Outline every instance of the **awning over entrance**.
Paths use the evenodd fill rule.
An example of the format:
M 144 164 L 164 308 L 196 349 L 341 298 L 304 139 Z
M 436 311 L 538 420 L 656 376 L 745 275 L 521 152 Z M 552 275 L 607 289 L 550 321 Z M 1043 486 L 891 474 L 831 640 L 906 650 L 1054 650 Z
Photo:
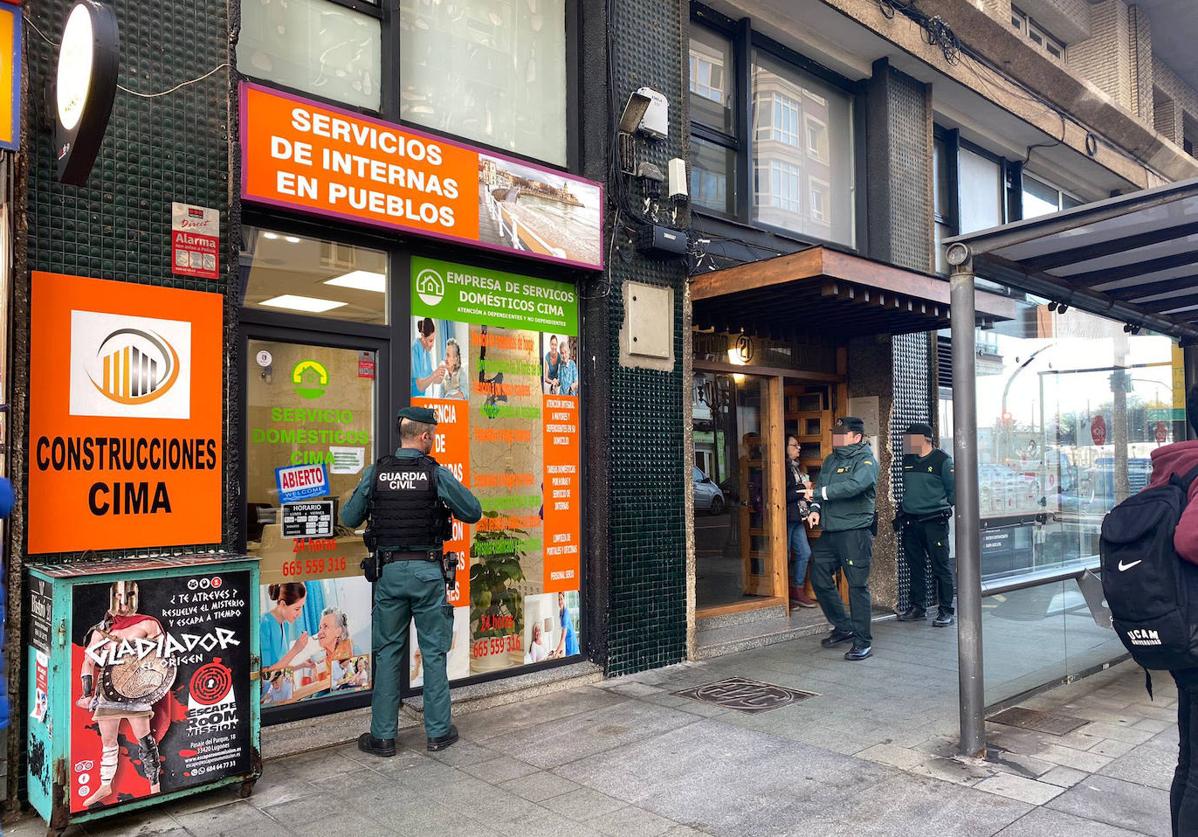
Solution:
M 938 330 L 949 327 L 949 283 L 935 277 L 818 246 L 798 252 L 695 276 L 691 286 L 694 322 L 697 327 L 733 331 L 749 325 L 763 332 L 783 337 L 797 332 L 847 337 L 875 334 L 898 334 Z M 1014 318 L 1016 309 L 1011 301 L 992 295 L 978 296 L 978 323 Z
M 1063 212 L 949 239 L 967 246 L 975 274 L 1055 301 L 1167 334 L 1188 342 L 1198 341 L 1198 180 L 1191 180 L 1126 195 Z

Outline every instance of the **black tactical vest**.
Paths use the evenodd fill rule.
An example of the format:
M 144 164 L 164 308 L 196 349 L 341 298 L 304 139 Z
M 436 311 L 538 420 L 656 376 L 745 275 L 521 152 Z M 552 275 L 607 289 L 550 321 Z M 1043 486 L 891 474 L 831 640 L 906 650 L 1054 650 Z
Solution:
M 370 534 L 377 542 L 377 549 L 406 550 L 415 551 L 432 547 L 440 548 L 443 541 L 444 510 L 437 493 L 436 480 L 437 463 L 432 457 L 400 458 L 389 454 L 376 462 L 370 512 Z

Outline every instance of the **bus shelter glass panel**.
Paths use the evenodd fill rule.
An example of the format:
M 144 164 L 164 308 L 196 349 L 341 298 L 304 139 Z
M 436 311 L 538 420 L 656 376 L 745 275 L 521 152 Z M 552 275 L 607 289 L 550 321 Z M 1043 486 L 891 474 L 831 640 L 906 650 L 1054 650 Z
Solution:
M 1028 300 L 1016 318 L 977 333 L 977 391 L 981 568 L 984 587 L 1059 577 L 1063 572 L 1100 571 L 1098 543 L 1103 516 L 1116 504 L 1146 486 L 1152 476 L 1151 451 L 1184 437 L 1184 393 L 1175 384 L 1176 347 L 1168 338 L 1150 333 L 1130 334 L 1121 323 L 1072 309 L 1063 314 L 1039 300 Z M 1070 579 L 1001 595 L 986 596 L 984 607 L 988 703 L 999 700 L 1064 675 L 1102 664 L 1123 652 L 1112 631 L 1097 624 L 1078 581 Z

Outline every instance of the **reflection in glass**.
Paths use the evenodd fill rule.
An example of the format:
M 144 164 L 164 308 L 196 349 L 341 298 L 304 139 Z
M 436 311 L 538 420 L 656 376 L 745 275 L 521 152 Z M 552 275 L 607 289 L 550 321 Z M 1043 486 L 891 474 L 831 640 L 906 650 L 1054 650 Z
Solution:
M 736 155 L 734 150 L 691 136 L 690 185 L 691 200 L 693 204 L 729 215 L 734 215 L 736 199 L 735 170 Z
M 748 597 L 773 595 L 772 517 L 768 500 L 770 459 L 779 440 L 768 438 L 766 411 L 768 385 L 766 379 L 752 376 L 696 372 L 695 377 L 696 396 L 692 406 L 696 457 L 691 475 L 694 483 L 697 603 L 702 608 L 742 602 Z
M 402 0 L 400 7 L 401 116 L 404 120 L 559 165 L 566 164 L 566 77 L 564 0 L 521 0 L 504 4 L 483 0 L 429 3 L 424 0 Z
M 822 239 L 851 245 L 853 241 L 853 144 L 850 97 L 832 86 L 773 59 L 759 51 L 754 53 L 753 80 L 754 220 Z
M 248 76 L 261 78 L 337 101 L 374 110 L 380 108 L 381 24 L 377 18 L 356 12 L 326 0 L 246 0 L 241 6 L 241 30 L 237 48 L 238 70 Z
M 244 305 L 249 308 L 368 323 L 387 324 L 388 277 L 387 258 L 384 252 L 342 243 L 246 226 L 242 228 L 243 248 L 240 258 L 240 271 L 246 286 Z
M 734 119 L 732 73 L 732 48 L 729 40 L 701 27 L 694 27 L 691 32 L 689 53 L 690 120 L 729 134 L 734 133 Z

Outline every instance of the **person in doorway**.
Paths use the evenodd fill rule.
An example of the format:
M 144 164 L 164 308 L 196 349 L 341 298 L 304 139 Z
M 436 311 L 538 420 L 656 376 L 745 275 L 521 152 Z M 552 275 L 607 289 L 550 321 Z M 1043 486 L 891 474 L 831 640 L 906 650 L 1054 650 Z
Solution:
M 557 336 L 551 336 L 549 342 L 549 350 L 544 357 L 543 380 L 544 394 L 555 394 L 560 384 L 559 378 L 560 356 L 558 340 Z
M 786 514 L 790 577 L 790 600 L 800 607 L 815 608 L 817 603 L 806 594 L 805 587 L 806 575 L 811 549 L 806 533 L 805 521 L 809 513 L 809 504 L 804 495 L 804 491 L 811 488 L 808 475 L 802 471 L 800 462 L 801 446 L 796 436 L 789 434 L 786 438 Z
M 396 416 L 402 447 L 368 467 L 339 517 L 344 525 L 355 528 L 368 518 L 367 543 L 382 565 L 374 590 L 373 646 L 376 666 L 370 731 L 358 737 L 359 750 L 381 757 L 395 756 L 402 667 L 408 663 L 409 625 L 415 620 L 424 673 L 424 719 L 428 751 L 440 751 L 458 741 L 458 731 L 452 723 L 446 658 L 453 638 L 453 609 L 448 605 L 442 559 L 447 513 L 468 524 L 481 520 L 482 510 L 478 499 L 430 455 L 438 420 L 431 408 L 405 407 Z
M 1198 668 L 1170 671 L 1177 685 L 1178 709 L 1179 757 L 1170 792 L 1172 832 L 1175 837 L 1198 834 L 1198 764 L 1193 763 L 1198 756 Z M 1151 451 L 1153 467 L 1148 489 L 1168 485 L 1173 477 L 1180 479 L 1198 467 L 1198 441 L 1179 441 Z M 1180 558 L 1193 564 L 1198 564 L 1198 479 L 1190 485 L 1187 505 L 1174 532 L 1174 548 Z M 1198 385 L 1189 390 L 1186 406 L 1188 421 L 1198 434 Z M 1188 625 L 1192 633 L 1198 626 Z
M 927 588 L 926 567 L 930 558 L 936 585 L 938 612 L 932 625 L 946 628 L 954 623 L 954 577 L 949 539 L 949 521 L 955 501 L 955 481 L 953 460 L 943 451 L 934 447 L 932 427 L 925 423 L 915 423 L 908 427 L 904 436 L 902 468 L 903 499 L 894 523 L 895 532 L 901 532 L 904 555 L 911 577 L 909 608 L 898 615 L 898 622 L 924 621 L 926 617 Z
M 812 502 L 807 521 L 813 527 L 822 523 L 823 535 L 814 544 L 812 580 L 817 600 L 834 630 L 820 642 L 826 649 L 852 640 L 853 646 L 843 657 L 850 661 L 864 660 L 872 654 L 870 571 L 872 555 L 877 469 L 876 457 L 864 437 L 864 422 L 858 417 L 842 417 L 832 428 L 833 451 L 824 461 L 814 490 L 803 493 Z M 851 619 L 846 613 L 832 575 L 838 569 L 843 572 L 849 587 Z
M 423 397 L 430 386 L 441 383 L 444 379 L 447 369 L 445 363 L 434 364 L 433 355 L 436 327 L 433 319 L 425 317 L 417 322 L 418 337 L 414 341 L 411 348 L 411 378 L 410 397 Z

